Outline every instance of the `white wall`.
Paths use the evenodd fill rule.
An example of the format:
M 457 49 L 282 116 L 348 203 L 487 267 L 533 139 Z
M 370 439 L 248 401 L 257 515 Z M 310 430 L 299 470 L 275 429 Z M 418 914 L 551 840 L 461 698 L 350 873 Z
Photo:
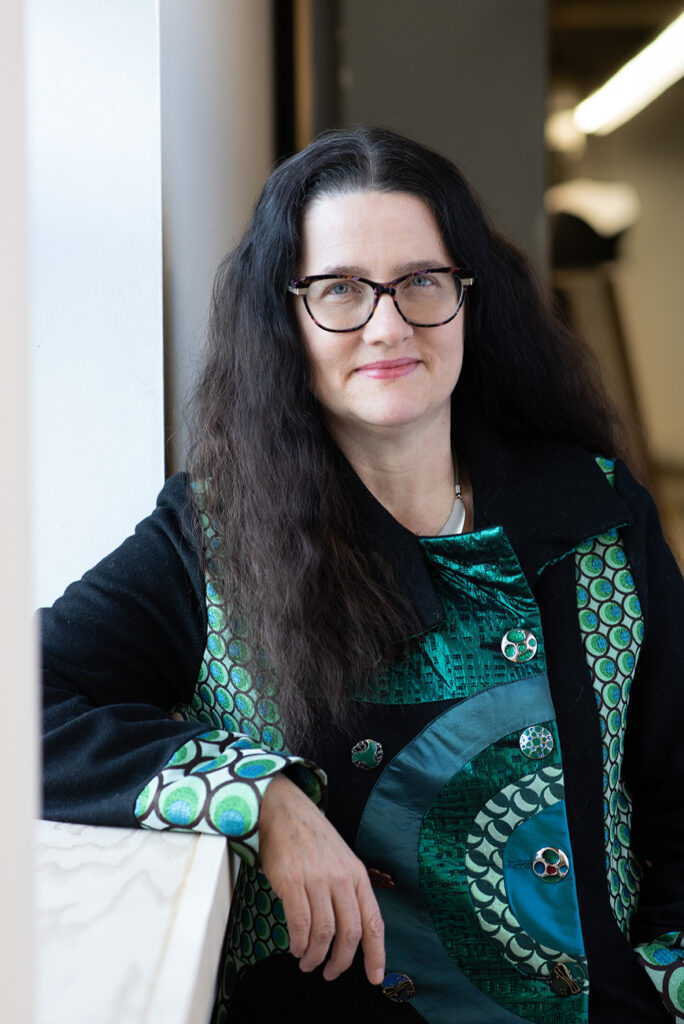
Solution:
M 37 810 L 35 656 L 28 612 L 33 605 L 51 603 L 67 585 L 120 542 L 151 509 L 164 477 L 164 375 L 162 297 L 162 130 L 164 134 L 166 295 L 169 318 L 170 373 L 176 396 L 188 386 L 182 370 L 193 360 L 186 348 L 202 335 L 213 275 L 220 257 L 237 238 L 272 159 L 271 4 L 267 0 L 28 0 L 2 0 L 0 7 L 0 137 L 0 306 L 3 311 L 0 436 L 7 495 L 0 541 L 0 679 L 10 717 L 0 757 L 3 812 L 12 826 L 0 847 L 0 878 L 11 883 L 3 888 L 2 935 L 11 935 L 11 956 L 5 945 L 0 956 L 0 1017 L 31 1024 L 32 822 Z M 27 162 L 23 144 L 23 12 L 26 8 Z M 162 49 L 165 62 L 164 116 L 159 98 Z M 29 374 L 33 374 L 33 406 L 29 402 Z
M 30 577 L 31 543 L 29 524 L 30 394 L 29 388 L 27 234 L 24 128 L 24 12 L 21 0 L 6 0 L 0 6 L 0 186 L 0 307 L 2 314 L 0 341 L 0 454 L 3 474 L 2 527 L 0 531 L 0 676 L 4 724 L 0 758 L 0 801 L 4 824 L 0 846 L 0 878 L 2 886 L 0 965 L 0 1014 L 3 1020 L 31 1024 L 33 1018 L 32 995 L 34 988 L 32 954 L 34 893 L 33 888 L 33 818 L 36 812 L 37 738 L 34 634 L 30 624 Z
M 201 0 L 163 0 L 160 7 L 162 148 L 164 231 L 164 304 L 167 388 L 168 470 L 181 469 L 187 447 L 184 408 L 201 357 L 214 275 L 223 254 L 238 240 L 262 184 L 272 167 L 274 128 L 273 120 L 272 13 L 270 0 Z
M 36 549 L 35 604 L 50 604 L 67 585 L 119 543 L 151 509 L 165 476 L 164 386 L 167 404 L 168 472 L 181 466 L 187 445 L 182 414 L 201 353 L 213 278 L 220 259 L 238 238 L 273 159 L 273 95 L 271 3 L 265 0 L 130 0 L 28 0 L 29 113 L 28 126 L 34 328 L 34 530 Z M 162 195 L 164 223 L 162 262 Z
M 28 0 L 28 148 L 31 225 L 31 277 L 34 349 L 33 524 L 35 543 L 35 603 L 51 603 L 67 585 L 119 543 L 151 508 L 163 480 L 163 405 L 161 191 L 158 10 L 156 0 Z

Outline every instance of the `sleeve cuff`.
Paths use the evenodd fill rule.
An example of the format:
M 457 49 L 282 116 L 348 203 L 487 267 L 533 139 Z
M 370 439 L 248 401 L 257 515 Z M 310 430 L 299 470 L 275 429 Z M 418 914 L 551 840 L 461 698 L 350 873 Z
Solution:
M 643 943 L 635 947 L 635 951 L 639 960 L 656 987 L 668 1013 L 677 1024 L 684 1024 L 684 932 L 670 932 L 649 943 Z
M 325 773 L 303 758 L 270 751 L 258 746 L 250 738 L 221 730 L 203 732 L 178 749 L 163 768 L 148 782 L 136 800 L 134 813 L 140 827 L 163 830 L 196 831 L 227 837 L 233 850 L 250 864 L 256 864 L 258 856 L 258 830 L 261 802 L 269 782 L 282 770 L 319 806 L 324 804 L 327 782 Z

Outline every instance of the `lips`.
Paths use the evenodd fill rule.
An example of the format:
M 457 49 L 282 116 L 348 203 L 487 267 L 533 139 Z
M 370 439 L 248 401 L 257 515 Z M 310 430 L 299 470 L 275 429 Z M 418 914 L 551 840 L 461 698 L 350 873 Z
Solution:
M 397 359 L 381 361 L 365 364 L 357 369 L 355 372 L 374 379 L 391 379 L 407 375 L 413 371 L 419 364 L 419 360 L 409 357 Z

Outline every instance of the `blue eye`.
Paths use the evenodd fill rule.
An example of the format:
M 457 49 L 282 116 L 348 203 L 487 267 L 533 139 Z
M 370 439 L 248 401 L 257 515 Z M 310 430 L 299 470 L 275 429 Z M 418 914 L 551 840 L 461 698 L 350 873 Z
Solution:
M 328 300 L 355 300 L 364 294 L 364 286 L 357 282 L 350 280 L 341 279 L 334 280 L 327 279 L 318 283 L 318 287 L 314 288 L 309 294 L 311 299 Z
M 410 279 L 410 284 L 422 288 L 428 287 L 434 284 L 434 280 L 424 275 L 416 275 Z

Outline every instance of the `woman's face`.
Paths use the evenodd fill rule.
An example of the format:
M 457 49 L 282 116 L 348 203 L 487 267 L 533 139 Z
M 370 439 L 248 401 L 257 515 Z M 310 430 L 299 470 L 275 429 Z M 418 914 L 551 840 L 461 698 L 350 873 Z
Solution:
M 450 398 L 461 371 L 463 352 L 463 308 L 453 320 L 438 327 L 416 327 L 404 322 L 389 295 L 382 295 L 368 324 L 350 333 L 335 333 L 323 330 L 308 315 L 302 298 L 296 298 L 296 314 L 311 372 L 311 386 L 324 411 L 329 428 L 336 439 L 353 436 L 362 441 L 369 436 L 395 435 L 434 426 L 440 429 L 450 426 Z M 453 266 L 452 256 L 446 249 L 431 209 L 421 200 L 410 193 L 363 191 L 318 198 L 306 210 L 303 222 L 301 262 L 298 277 L 329 273 L 353 274 L 379 282 L 388 282 L 411 270 Z

